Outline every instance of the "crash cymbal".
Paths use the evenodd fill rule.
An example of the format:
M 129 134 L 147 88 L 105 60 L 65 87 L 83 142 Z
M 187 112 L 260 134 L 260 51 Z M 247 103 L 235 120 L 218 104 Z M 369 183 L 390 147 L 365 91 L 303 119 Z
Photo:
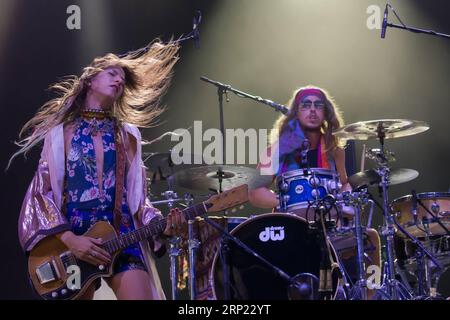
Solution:
M 370 169 L 363 172 L 359 172 L 349 177 L 348 180 L 353 189 L 357 189 L 363 187 L 377 186 L 381 182 L 381 178 L 374 169 Z M 389 185 L 395 185 L 407 182 L 413 180 L 419 176 L 419 172 L 412 169 L 400 168 L 391 169 L 389 176 Z
M 191 167 L 204 165 L 207 161 L 202 156 L 195 154 L 183 154 L 183 157 L 179 159 L 172 156 L 171 152 L 164 152 L 160 153 L 156 152 L 154 153 L 143 153 L 143 161 L 147 169 L 147 181 L 152 184 L 167 180 L 167 178 L 175 173 L 175 172 L 186 169 Z M 178 163 L 183 162 L 180 164 Z
M 403 137 L 417 134 L 425 131 L 429 129 L 429 125 L 425 121 L 421 121 L 402 119 L 382 119 L 378 120 L 374 120 L 357 122 L 352 124 L 349 124 L 335 131 L 333 134 L 339 138 L 357 140 L 366 140 L 379 138 L 380 131 L 384 134 L 383 139 L 389 139 Z
M 269 185 L 272 181 L 273 177 L 269 175 L 261 175 L 259 170 L 248 167 L 240 166 L 216 165 L 209 166 L 202 166 L 190 168 L 174 173 L 174 183 L 179 186 L 184 188 L 198 190 L 206 190 L 210 189 L 219 190 L 220 185 L 218 172 L 220 168 L 223 172 L 222 177 L 222 190 L 227 190 L 244 184 L 248 185 L 249 189 L 254 189 L 260 187 Z

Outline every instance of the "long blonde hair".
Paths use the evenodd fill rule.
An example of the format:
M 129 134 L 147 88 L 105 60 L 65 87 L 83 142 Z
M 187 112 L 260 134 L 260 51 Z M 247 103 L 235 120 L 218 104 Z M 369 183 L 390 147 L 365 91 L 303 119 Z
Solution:
M 345 141 L 341 141 L 332 134 L 333 131 L 339 128 L 344 124 L 342 114 L 331 95 L 325 90 L 315 86 L 309 85 L 307 86 L 298 88 L 294 91 L 292 96 L 288 103 L 289 109 L 289 113 L 286 115 L 282 115 L 275 121 L 271 136 L 271 143 L 275 143 L 279 138 L 279 137 L 284 131 L 291 120 L 297 117 L 299 108 L 299 101 L 296 101 L 296 97 L 304 91 L 306 90 L 313 89 L 319 90 L 325 98 L 325 119 L 321 127 L 321 132 L 324 136 L 327 152 L 333 150 L 337 147 L 343 147 Z
M 49 88 L 57 93 L 57 97 L 43 104 L 35 115 L 24 125 L 19 134 L 19 141 L 14 142 L 21 148 L 10 158 L 7 169 L 15 157 L 21 154 L 26 155 L 29 150 L 39 143 L 52 128 L 62 123 L 71 123 L 79 114 L 84 102 L 88 88 L 87 84 L 95 75 L 109 67 L 121 67 L 125 74 L 125 85 L 122 95 L 113 103 L 112 112 L 119 124 L 125 122 L 141 127 L 150 127 L 154 125 L 155 119 L 163 112 L 164 108 L 160 106 L 160 100 L 170 84 L 173 68 L 178 59 L 177 55 L 179 48 L 178 44 L 173 41 L 163 45 L 159 40 L 155 40 L 143 49 L 127 54 L 122 57 L 109 53 L 102 57 L 95 58 L 91 64 L 83 69 L 81 77 L 69 76 Z

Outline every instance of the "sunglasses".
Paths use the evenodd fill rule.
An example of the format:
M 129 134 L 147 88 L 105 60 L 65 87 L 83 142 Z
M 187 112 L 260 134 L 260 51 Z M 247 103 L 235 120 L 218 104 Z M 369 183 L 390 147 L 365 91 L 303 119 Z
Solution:
M 309 100 L 305 100 L 300 103 L 300 105 L 301 109 L 306 110 L 312 109 L 311 108 L 314 103 L 315 108 L 319 110 L 323 110 L 325 107 L 325 102 L 321 101 L 322 100 L 317 100 L 313 102 Z

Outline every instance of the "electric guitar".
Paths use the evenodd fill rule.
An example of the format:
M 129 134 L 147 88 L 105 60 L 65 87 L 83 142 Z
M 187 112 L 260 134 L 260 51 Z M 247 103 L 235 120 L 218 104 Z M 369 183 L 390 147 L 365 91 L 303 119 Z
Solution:
M 28 272 L 33 288 L 43 299 L 54 300 L 62 300 L 75 299 L 82 295 L 95 280 L 101 277 L 112 277 L 114 262 L 121 250 L 133 244 L 162 233 L 166 227 L 167 217 L 151 223 L 126 234 L 119 236 L 113 226 L 105 221 L 100 221 L 94 224 L 83 236 L 103 239 L 102 248 L 111 254 L 111 264 L 96 266 L 76 258 L 63 243 L 54 235 L 44 238 L 32 249 L 28 258 Z M 209 212 L 218 212 L 241 204 L 248 201 L 248 188 L 246 184 L 210 197 L 207 201 L 187 208 L 182 211 L 187 221 Z M 74 275 L 79 276 L 78 281 L 71 281 Z

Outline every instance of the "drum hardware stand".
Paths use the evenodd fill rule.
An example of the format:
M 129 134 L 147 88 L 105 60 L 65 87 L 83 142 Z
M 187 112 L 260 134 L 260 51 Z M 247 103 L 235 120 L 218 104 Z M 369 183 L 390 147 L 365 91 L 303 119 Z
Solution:
M 369 203 L 368 195 L 365 189 L 360 192 L 343 192 L 344 201 L 345 205 L 352 205 L 355 210 L 355 232 L 357 248 L 357 259 L 358 279 L 351 289 L 350 296 L 350 300 L 367 300 L 367 284 L 365 271 L 364 252 L 363 232 L 363 228 L 361 218 L 362 207 L 368 203 Z M 373 204 L 372 207 L 373 210 Z
M 367 229 L 370 229 L 371 227 L 373 214 L 375 202 L 371 199 L 368 200 L 368 201 L 370 204 L 370 208 L 369 215 L 367 221 L 367 226 L 366 224 Z M 366 188 L 366 193 L 368 192 Z
M 188 220 L 188 243 L 189 265 L 189 273 L 188 277 L 190 297 L 191 301 L 196 299 L 196 275 L 195 270 L 196 258 L 197 250 L 201 242 L 194 238 L 194 232 L 193 228 L 195 220 Z
M 403 298 L 409 298 L 402 295 L 402 285 L 395 277 L 395 266 L 394 268 L 395 258 L 393 248 L 393 240 L 395 231 L 394 226 L 394 221 L 389 209 L 388 189 L 390 169 L 388 165 L 389 160 L 388 158 L 395 156 L 385 149 L 384 141 L 385 137 L 385 130 L 381 121 L 377 128 L 377 134 L 380 144 L 380 151 L 375 158 L 377 165 L 376 171 L 381 179 L 379 186 L 382 190 L 383 202 L 384 225 L 382 229 L 382 234 L 386 241 L 386 273 L 384 277 L 384 283 L 378 291 L 380 291 L 388 296 L 390 300 L 397 300 Z
M 407 231 L 394 219 L 394 222 L 399 231 L 400 231 L 408 237 L 418 249 L 416 255 L 417 262 L 418 268 L 418 297 L 415 298 L 421 299 L 426 296 L 432 292 L 426 292 L 423 287 L 423 282 L 428 282 L 429 278 L 427 270 L 428 266 L 426 266 L 426 258 L 430 259 L 434 265 L 438 268 L 439 271 L 443 270 L 443 267 L 430 251 L 415 237 Z M 431 287 L 428 284 L 427 287 Z
M 392 218 L 393 222 L 398 230 L 409 238 L 412 242 L 419 250 L 417 250 L 421 252 L 422 258 L 424 260 L 425 256 L 429 258 L 432 262 L 438 269 L 439 270 L 443 270 L 442 266 L 439 262 L 427 248 L 423 245 L 421 241 L 404 229 L 398 222 L 395 218 Z M 369 192 L 368 193 L 371 197 L 373 202 L 382 210 L 383 208 L 373 197 Z M 405 288 L 402 289 L 408 292 L 412 291 Z M 403 283 L 402 286 L 406 286 Z M 406 285 L 409 287 L 409 284 Z M 419 294 L 420 297 L 420 291 L 418 294 Z M 412 299 L 412 296 L 410 293 L 411 297 Z
M 320 299 L 327 300 L 332 299 L 331 295 L 333 290 L 332 283 L 333 278 L 332 277 L 333 265 L 331 259 L 331 254 L 328 245 L 328 237 L 325 231 L 335 227 L 334 221 L 330 219 L 325 219 L 325 215 L 330 213 L 331 209 L 336 206 L 335 204 L 336 200 L 332 195 L 328 195 L 321 199 L 313 202 L 315 205 L 315 221 L 311 227 L 313 228 L 320 243 L 321 254 L 319 286 L 318 290 Z M 319 216 L 319 220 L 317 220 L 316 216 Z M 340 271 L 341 275 L 343 274 L 341 269 Z
M 171 286 L 172 300 L 177 300 L 178 298 L 177 279 L 178 270 L 177 261 L 177 257 L 181 255 L 182 251 L 180 247 L 181 239 L 181 237 L 172 237 L 167 241 L 169 241 L 170 247 L 169 251 L 170 263 L 170 274 Z
M 288 289 L 289 296 L 292 300 L 293 297 L 298 297 L 298 292 L 302 292 L 304 288 L 302 287 L 303 283 L 300 283 L 296 280 L 302 275 L 308 275 L 310 274 L 302 274 L 291 277 L 285 272 L 271 263 L 248 246 L 240 240 L 225 230 L 217 223 L 213 221 L 206 215 L 201 216 L 205 222 L 220 232 L 223 237 L 228 241 L 231 241 L 244 250 L 245 252 L 259 260 L 287 282 L 291 284 Z M 231 294 L 228 298 L 231 299 Z M 311 276 L 316 277 L 312 275 Z
M 168 239 L 170 247 L 169 251 L 170 267 L 170 274 L 171 288 L 172 300 L 177 300 L 178 298 L 177 278 L 178 272 L 178 263 L 177 258 L 184 252 L 181 248 L 181 244 L 182 238 L 178 236 L 175 236 Z M 172 190 L 173 175 L 167 178 L 168 186 L 168 190 L 161 194 L 167 199 L 161 202 L 167 203 L 168 208 L 172 209 L 175 201 L 179 201 L 177 193 Z M 193 197 L 189 194 L 184 194 L 184 200 L 187 206 L 193 202 Z

